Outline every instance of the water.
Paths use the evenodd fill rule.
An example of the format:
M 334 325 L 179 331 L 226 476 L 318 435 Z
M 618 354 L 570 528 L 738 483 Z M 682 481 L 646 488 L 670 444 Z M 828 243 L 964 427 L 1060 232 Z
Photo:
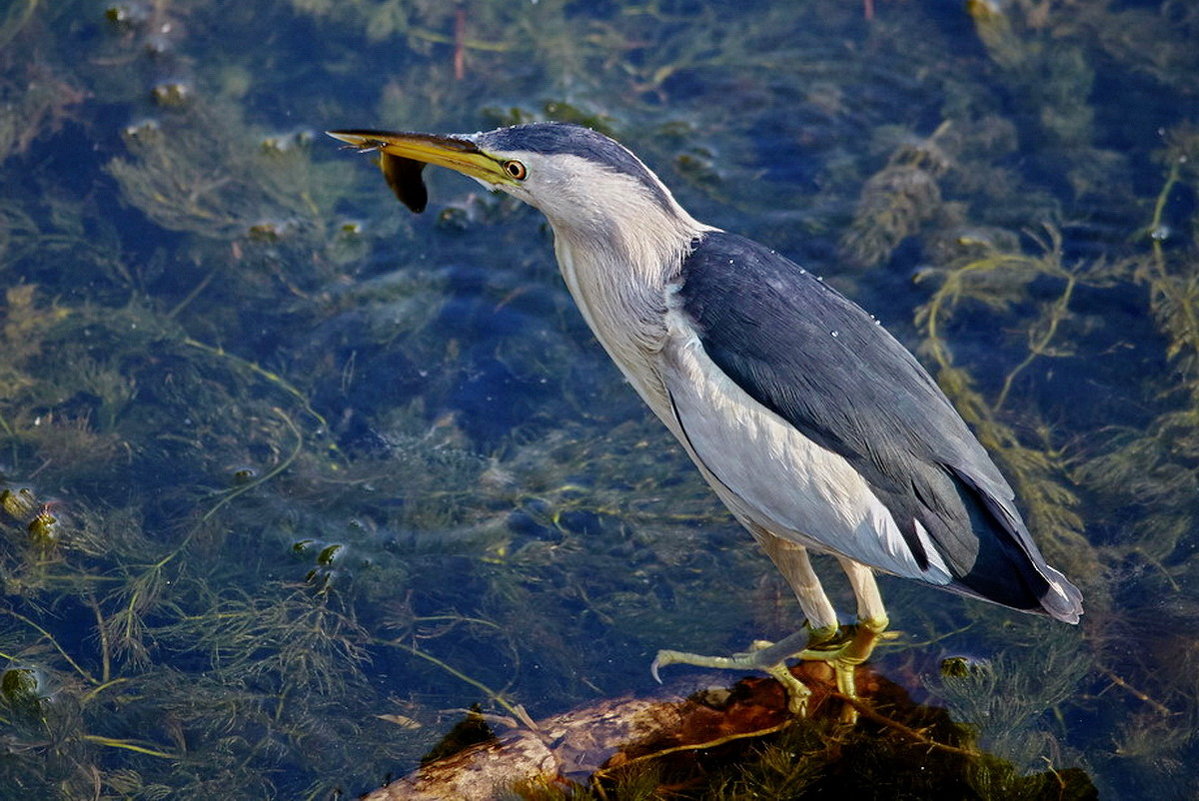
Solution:
M 281 0 L 254 4 L 11 0 L 0 9 L 0 263 L 5 287 L 0 374 L 0 468 L 7 493 L 0 521 L 0 798 L 322 798 L 365 791 L 412 767 L 471 705 L 523 704 L 535 717 L 652 686 L 647 665 L 662 646 L 721 654 L 802 622 L 784 586 L 600 351 L 564 291 L 541 216 L 445 171 L 429 169 L 430 210 L 417 218 L 397 204 L 374 169 L 318 132 L 339 126 L 462 132 L 542 117 L 595 124 L 634 148 L 697 218 L 762 240 L 850 294 L 922 357 L 1013 479 L 1043 550 L 1084 589 L 1088 613 L 1078 630 L 885 578 L 881 586 L 900 640 L 875 655 L 881 674 L 978 730 L 982 748 L 1020 773 L 1076 768 L 1107 797 L 1193 798 L 1188 767 L 1196 762 L 1196 398 L 1196 222 L 1199 11 L 1179 2 L 977 3 L 855 3 L 426 3 Z M 840 610 L 853 606 L 832 563 L 818 566 Z M 910 791 L 898 775 L 879 798 Z

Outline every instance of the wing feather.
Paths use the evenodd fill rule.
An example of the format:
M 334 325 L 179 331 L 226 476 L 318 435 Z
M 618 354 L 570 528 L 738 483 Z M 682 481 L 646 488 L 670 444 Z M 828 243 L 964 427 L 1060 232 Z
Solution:
M 700 239 L 682 267 L 675 296 L 680 310 L 697 329 L 704 353 L 742 390 L 812 441 L 847 461 L 891 513 L 916 563 L 927 566 L 929 544 L 953 575 L 952 589 L 1022 609 L 1045 610 L 1057 617 L 1076 620 L 1081 610 L 1078 591 L 1044 561 L 1019 514 L 1012 489 L 940 389 L 911 353 L 861 308 L 784 257 L 746 238 L 714 230 Z

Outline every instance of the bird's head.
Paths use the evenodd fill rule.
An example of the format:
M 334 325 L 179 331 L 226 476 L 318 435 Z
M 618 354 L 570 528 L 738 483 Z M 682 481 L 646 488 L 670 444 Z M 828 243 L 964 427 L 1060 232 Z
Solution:
M 557 234 L 584 243 L 688 237 L 701 227 L 682 209 L 662 182 L 628 149 L 607 136 L 582 126 L 550 122 L 527 124 L 467 135 L 440 135 L 354 130 L 328 132 L 362 152 L 378 151 L 383 172 L 399 199 L 415 212 L 423 211 L 428 197 L 420 174 L 426 164 L 448 167 L 469 176 L 489 188 L 506 192 L 539 209 L 550 221 Z

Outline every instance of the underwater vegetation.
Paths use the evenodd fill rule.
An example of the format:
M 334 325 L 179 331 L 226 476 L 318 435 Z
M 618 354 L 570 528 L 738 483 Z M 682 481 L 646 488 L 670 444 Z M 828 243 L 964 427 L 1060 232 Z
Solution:
M 650 686 L 647 664 L 660 646 L 721 653 L 800 623 L 786 589 L 594 344 L 558 281 L 548 234 L 535 213 L 447 174 L 428 171 L 432 214 L 411 218 L 370 170 L 340 156 L 319 131 L 352 126 L 460 132 L 551 117 L 592 125 L 629 142 L 699 218 L 768 243 L 850 293 L 918 353 L 1013 481 L 1045 555 L 1083 588 L 1088 613 L 1077 630 L 891 580 L 881 586 L 902 638 L 877 654 L 872 667 L 923 705 L 946 709 L 938 730 L 979 756 L 945 756 L 807 723 L 743 750 L 737 771 L 683 787 L 657 768 L 588 788 L 606 798 L 820 798 L 865 766 L 882 797 L 917 797 L 930 776 L 954 776 L 968 798 L 1089 797 L 1190 798 L 1199 744 L 1199 55 L 1199 6 L 1182 0 L 971 0 L 717 4 L 697 1 L 496 3 L 411 0 L 273 0 L 252 4 L 167 0 L 10 0 L 0 17 L 0 799 L 351 798 L 413 768 L 474 705 L 493 717 L 543 716 Z

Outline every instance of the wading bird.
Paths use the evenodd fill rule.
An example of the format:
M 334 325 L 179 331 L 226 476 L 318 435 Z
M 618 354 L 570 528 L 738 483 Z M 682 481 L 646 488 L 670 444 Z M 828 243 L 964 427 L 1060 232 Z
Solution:
M 764 670 L 785 684 L 793 711 L 805 712 L 809 690 L 786 669 L 788 657 L 830 662 L 841 693 L 854 696 L 854 668 L 868 657 L 889 623 L 873 571 L 911 578 L 957 593 L 1076 624 L 1082 611 L 1080 591 L 1044 560 L 1022 520 L 1012 489 L 940 389 L 912 355 L 867 313 L 807 271 L 761 244 L 699 222 L 684 210 L 661 181 L 630 150 L 592 129 L 559 123 L 534 123 L 474 134 L 449 136 L 357 130 L 329 132 L 362 152 L 377 152 L 385 178 L 401 201 L 418 213 L 428 202 L 421 172 L 427 163 L 448 167 L 535 206 L 550 220 L 561 275 L 587 323 L 623 374 L 685 449 L 711 487 L 783 573 L 806 617 L 806 627 L 775 644 L 757 643 L 747 652 L 721 658 L 661 650 L 651 668 L 680 663 L 711 667 Z M 834 555 L 845 569 L 856 598 L 858 623 L 846 637 L 838 639 L 838 618 L 809 561 L 809 550 Z

